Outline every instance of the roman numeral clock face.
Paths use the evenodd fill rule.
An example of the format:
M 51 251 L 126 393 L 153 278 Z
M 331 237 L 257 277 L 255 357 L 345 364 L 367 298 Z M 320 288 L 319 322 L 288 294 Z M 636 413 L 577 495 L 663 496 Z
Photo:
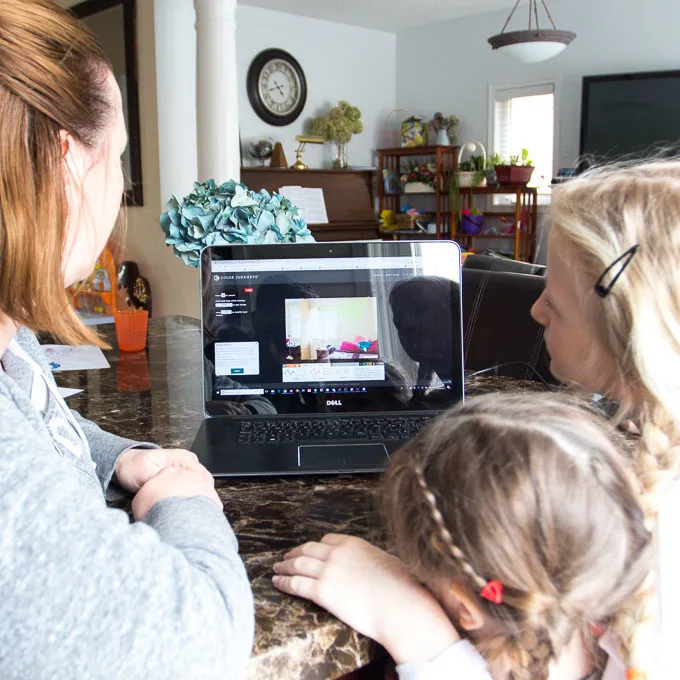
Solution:
M 289 54 L 282 50 L 272 49 L 260 53 L 252 62 L 248 72 L 247 83 L 250 102 L 258 116 L 271 125 L 283 126 L 292 123 L 301 113 L 305 105 L 307 92 L 305 76 L 298 62 Z

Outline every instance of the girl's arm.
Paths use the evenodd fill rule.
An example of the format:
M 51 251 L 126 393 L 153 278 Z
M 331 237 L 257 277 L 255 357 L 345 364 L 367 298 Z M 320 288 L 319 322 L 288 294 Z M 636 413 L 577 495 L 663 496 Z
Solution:
M 462 642 L 450 619 L 430 592 L 413 578 L 402 561 L 359 538 L 330 534 L 317 543 L 310 542 L 296 548 L 284 556 L 284 560 L 274 566 L 273 585 L 285 592 L 312 600 L 357 630 L 380 643 L 397 663 L 401 680 L 425 680 L 446 677 L 474 680 L 490 680 L 484 660 L 469 644 Z

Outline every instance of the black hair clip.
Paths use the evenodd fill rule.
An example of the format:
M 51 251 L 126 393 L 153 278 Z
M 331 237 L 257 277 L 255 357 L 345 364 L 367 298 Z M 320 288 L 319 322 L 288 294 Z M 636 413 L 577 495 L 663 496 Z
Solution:
M 636 244 L 627 250 L 620 256 L 613 261 L 604 271 L 598 279 L 594 286 L 594 291 L 599 297 L 604 298 L 608 295 L 618 279 L 641 247 Z M 601 284 L 605 277 L 618 263 L 622 263 L 618 271 L 606 287 Z

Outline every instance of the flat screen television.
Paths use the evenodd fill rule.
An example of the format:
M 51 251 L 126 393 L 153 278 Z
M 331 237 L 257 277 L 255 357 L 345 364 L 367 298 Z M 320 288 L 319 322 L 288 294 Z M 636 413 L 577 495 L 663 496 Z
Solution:
M 583 77 L 580 146 L 580 155 L 597 162 L 605 162 L 620 159 L 638 159 L 656 155 L 677 154 L 680 150 L 680 70 L 667 71 L 590 76 Z

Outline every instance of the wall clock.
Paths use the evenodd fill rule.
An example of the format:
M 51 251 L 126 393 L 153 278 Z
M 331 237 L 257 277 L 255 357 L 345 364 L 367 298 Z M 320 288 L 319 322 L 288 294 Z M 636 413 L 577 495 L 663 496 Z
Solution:
M 304 73 L 300 65 L 292 55 L 280 49 L 268 49 L 257 55 L 250 65 L 247 76 L 247 90 L 251 105 L 260 118 L 271 125 L 280 126 L 288 125 L 297 119 L 305 106 L 307 94 L 307 87 Z

